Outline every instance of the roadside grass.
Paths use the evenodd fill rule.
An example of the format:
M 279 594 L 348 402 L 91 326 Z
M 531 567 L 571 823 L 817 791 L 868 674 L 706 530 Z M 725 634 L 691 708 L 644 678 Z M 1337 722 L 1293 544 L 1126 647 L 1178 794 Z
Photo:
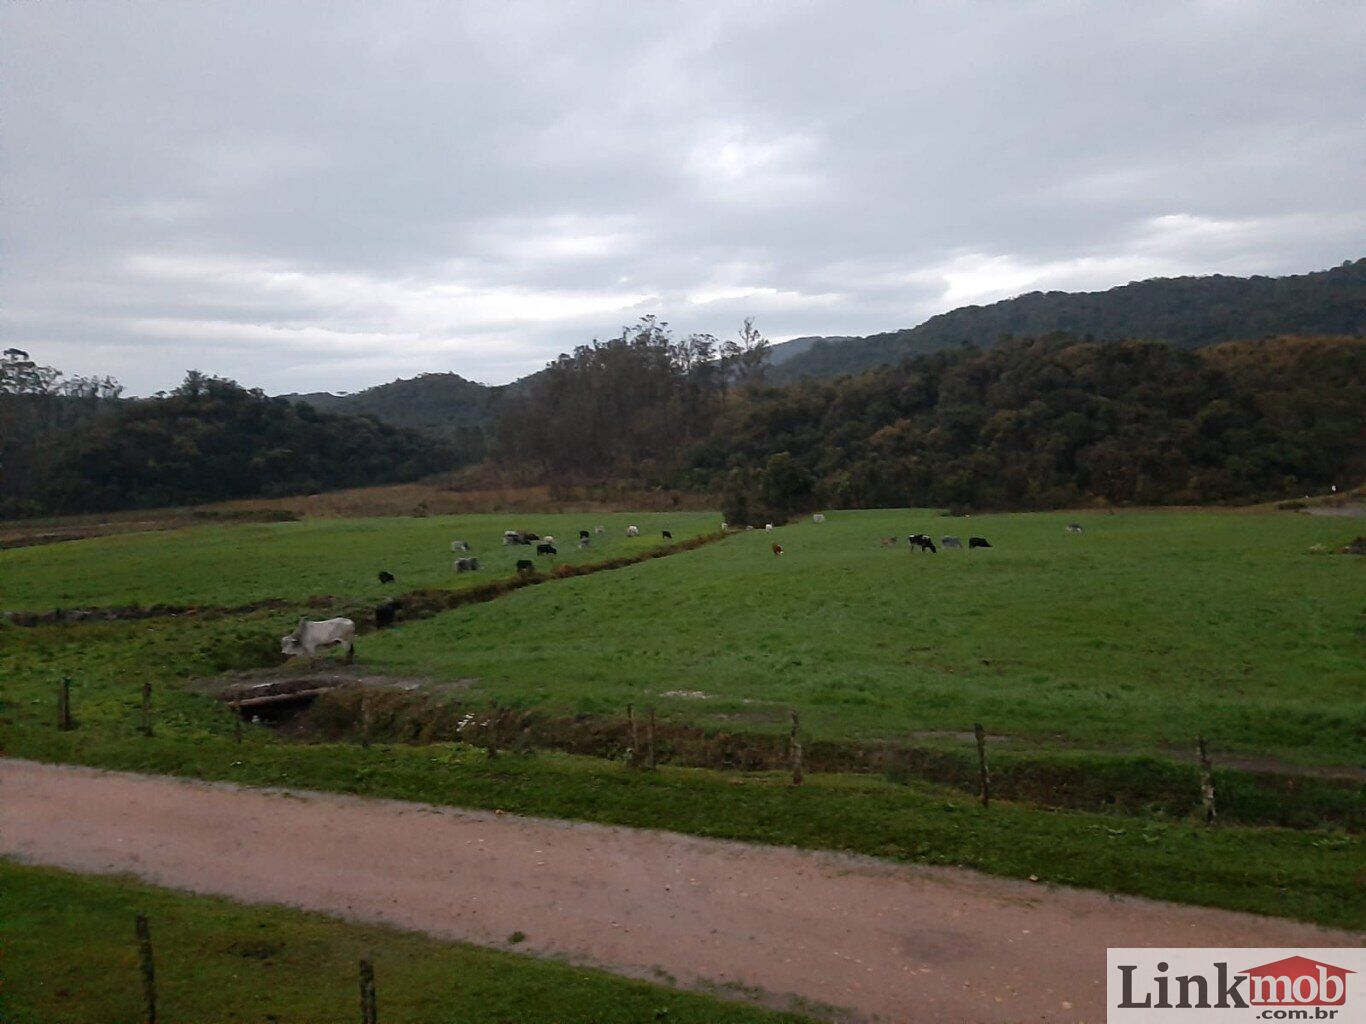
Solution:
M 913 733 L 963 733 L 979 721 L 1013 748 L 1048 753 L 1072 748 L 1189 757 L 1199 733 L 1222 751 L 1308 764 L 1359 766 L 1366 760 L 1362 614 L 1366 582 L 1359 559 L 1309 553 L 1314 544 L 1339 544 L 1354 526 L 1323 517 L 1212 513 L 1030 514 L 944 518 L 925 511 L 831 512 L 825 524 L 799 523 L 773 535 L 757 532 L 626 572 L 567 581 L 408 626 L 369 641 L 367 665 L 409 675 L 478 679 L 476 692 L 502 705 L 573 714 L 621 714 L 627 703 L 653 704 L 671 717 L 742 731 L 783 731 L 793 707 L 811 738 L 898 739 Z M 908 554 L 904 535 L 918 531 L 988 536 L 991 550 Z M 899 550 L 878 545 L 884 534 L 903 538 Z M 1063 532 L 1074 519 L 1087 529 L 1081 537 Z M 780 559 L 768 549 L 775 536 L 786 550 Z
M 0 861 L 0 890 L 3 894 L 0 1018 L 10 1024 L 86 1024 L 143 1020 L 133 920 L 136 912 L 148 915 L 154 946 L 160 1020 L 215 1024 L 268 1021 L 280 1024 L 312 1024 L 358 1020 L 357 959 L 368 955 L 374 963 L 379 1019 L 389 1024 L 592 1022 L 628 1024 L 644 1021 L 758 1023 L 803 1019 L 563 964 L 441 941 L 378 926 L 347 923 L 322 915 L 281 908 L 240 905 L 224 899 L 186 895 L 124 879 L 79 876 Z
M 341 601 L 373 602 L 418 587 L 470 588 L 514 572 L 517 559 L 532 558 L 542 569 L 556 563 L 580 564 L 641 552 L 661 545 L 661 531 L 668 528 L 678 541 L 717 529 L 720 520 L 714 513 L 500 514 L 310 520 L 291 522 L 198 526 L 172 531 L 120 535 L 0 551 L 0 610 L 45 612 L 53 609 L 157 604 L 235 606 L 265 599 L 297 600 L 333 594 Z M 557 557 L 535 556 L 534 547 L 502 545 L 502 532 L 513 527 L 556 537 Z M 455 574 L 450 542 L 457 539 L 468 541 L 483 564 L 479 572 Z M 608 530 L 583 551 L 577 548 L 578 531 L 601 524 Z M 395 575 L 395 584 L 380 584 L 376 575 L 383 569 Z M 639 525 L 640 537 L 624 536 L 629 524 Z
M 260 728 L 249 729 L 245 743 L 233 743 L 225 719 L 202 731 L 180 726 L 148 739 L 132 735 L 132 715 L 123 736 L 108 730 L 0 732 L 0 743 L 9 756 L 264 786 L 295 787 L 673 831 L 702 836 L 857 853 L 905 861 L 969 867 L 995 874 L 1306 920 L 1366 930 L 1366 863 L 1361 836 L 1339 829 L 1299 830 L 1231 825 L 1208 828 L 1189 819 L 1156 814 L 1145 817 L 1035 807 L 998 800 L 987 810 L 961 791 L 921 782 L 898 785 L 876 775 L 814 774 L 796 788 L 785 773 L 729 773 L 706 769 L 663 767 L 656 772 L 638 772 L 622 762 L 552 753 L 501 755 L 491 761 L 484 750 L 464 744 L 405 745 L 291 744 Z

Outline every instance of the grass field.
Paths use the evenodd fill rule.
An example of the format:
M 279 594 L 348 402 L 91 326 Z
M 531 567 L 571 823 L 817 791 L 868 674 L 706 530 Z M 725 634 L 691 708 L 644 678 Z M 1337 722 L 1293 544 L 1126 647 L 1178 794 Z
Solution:
M 1210 736 L 1216 756 L 1358 767 L 1362 760 L 1362 563 L 1309 550 L 1349 539 L 1355 522 L 1279 514 L 1159 513 L 985 516 L 964 520 L 910 512 L 832 513 L 828 522 L 747 535 L 610 572 L 556 581 L 363 638 L 360 657 L 367 670 L 474 681 L 451 700 L 620 715 L 626 702 L 658 704 L 663 715 L 737 732 L 773 732 L 796 706 L 810 738 L 906 737 L 954 746 L 975 720 L 1004 737 L 992 754 L 1005 771 L 1014 756 L 1132 786 L 1139 799 L 1123 808 L 1076 804 L 1043 808 L 1003 800 L 983 814 L 959 788 L 875 776 L 815 775 L 796 791 L 780 776 L 672 768 L 647 776 L 615 762 L 550 754 L 485 763 L 483 753 L 461 743 L 430 746 L 296 742 L 255 726 L 235 745 L 229 713 L 201 689 L 200 677 L 279 663 L 279 638 L 295 621 L 289 608 L 234 615 L 17 627 L 0 623 L 0 749 L 13 756 L 388 796 L 875 854 L 1353 926 L 1366 925 L 1360 835 L 1316 820 L 1317 781 L 1285 775 L 1272 803 L 1306 806 L 1298 828 L 1197 825 L 1194 769 L 1131 754 L 1187 753 L 1197 731 Z M 286 523 L 263 531 L 277 560 L 258 543 L 259 523 L 94 540 L 0 552 L 0 609 L 56 603 L 250 602 L 280 596 L 372 597 L 372 559 L 385 551 L 402 588 L 430 579 L 464 585 L 449 569 L 449 539 L 497 540 L 507 516 Z M 917 531 L 988 535 L 994 549 L 913 555 L 879 546 L 879 535 Z M 71 676 L 78 728 L 66 734 L 52 728 L 56 679 Z M 154 682 L 155 738 L 137 735 L 139 688 Z M 678 539 L 711 528 L 716 516 L 667 516 Z M 517 525 L 573 536 L 555 517 L 520 517 Z M 1177 786 L 1175 801 L 1143 796 L 1159 776 Z M 661 517 L 623 516 L 640 524 L 649 548 Z M 1349 786 L 1327 794 L 1335 808 L 1361 801 Z M 1238 800 L 1239 773 L 1222 772 L 1221 792 Z M 628 552 L 624 538 L 588 552 L 596 558 Z M 1074 517 L 1088 527 L 1081 537 L 1062 531 Z M 776 537 L 787 550 L 780 560 L 767 547 Z M 1232 820 L 1280 822 L 1281 813 Z
M 350 924 L 319 915 L 274 908 L 241 906 L 222 899 L 189 896 L 118 879 L 82 877 L 0 861 L 0 889 L 5 893 L 0 964 L 0 1019 L 9 1024 L 110 1024 L 143 1020 L 133 918 L 139 912 L 148 916 L 155 950 L 160 1020 L 201 1024 L 240 1024 L 247 1021 L 340 1022 L 358 1019 L 358 958 L 367 954 L 374 964 L 380 1021 L 407 1024 L 588 1021 L 617 1024 L 651 1021 L 751 1024 L 801 1019 L 556 963 L 434 940 L 381 927 Z
M 1225 752 L 1272 755 L 1305 763 L 1359 765 L 1366 760 L 1366 645 L 1363 641 L 1366 566 L 1350 557 L 1310 554 L 1314 543 L 1340 543 L 1352 524 L 1304 516 L 1165 513 L 1114 515 L 1016 515 L 945 519 L 923 512 L 832 513 L 827 524 L 802 523 L 777 532 L 786 554 L 775 559 L 768 534 L 743 534 L 676 558 L 517 593 L 498 603 L 467 608 L 369 640 L 365 656 L 373 668 L 480 680 L 478 691 L 505 703 L 618 714 L 627 702 L 654 702 L 668 713 L 735 729 L 786 729 L 789 708 L 798 708 L 813 737 L 898 737 L 913 731 L 962 732 L 978 722 L 1024 746 L 1187 753 L 1199 732 Z M 926 554 L 881 548 L 878 537 L 921 532 L 987 535 L 993 549 Z M 1063 532 L 1073 518 L 1087 527 L 1081 537 Z M 510 638 L 508 623 L 536 624 Z
M 640 552 L 661 545 L 661 529 L 669 529 L 680 540 L 716 529 L 720 522 L 714 514 L 681 512 L 562 515 L 511 514 L 306 520 L 294 522 L 202 526 L 167 532 L 131 534 L 0 551 L 0 610 L 27 611 L 140 604 L 235 606 L 266 599 L 300 600 L 325 595 L 367 602 L 417 587 L 474 587 L 493 576 L 514 574 L 516 560 L 529 557 L 548 567 L 552 560 L 535 556 L 533 547 L 502 545 L 504 529 L 525 529 L 558 539 L 556 562 L 576 564 Z M 456 576 L 450 542 L 464 539 L 483 563 L 482 571 Z M 577 549 L 578 531 L 601 524 L 608 530 L 586 550 Z M 396 575 L 395 584 L 380 585 L 377 575 L 382 569 Z M 629 524 L 639 525 L 640 537 L 624 536 Z

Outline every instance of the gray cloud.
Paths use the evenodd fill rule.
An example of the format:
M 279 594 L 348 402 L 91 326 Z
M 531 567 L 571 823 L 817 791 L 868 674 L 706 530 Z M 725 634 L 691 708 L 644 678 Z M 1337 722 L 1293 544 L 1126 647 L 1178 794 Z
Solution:
M 648 311 L 681 329 L 728 334 L 750 313 L 771 337 L 898 329 L 945 309 L 1038 288 L 1102 288 L 1147 276 L 1187 273 L 1288 273 L 1330 265 L 1366 253 L 1366 8 L 1344 4 L 1195 4 L 605 3 L 301 3 L 12 3 L 0 9 L 4 267 L 0 281 L 5 339 L 73 372 L 112 372 L 142 394 L 171 385 L 191 366 L 275 390 L 351 389 L 431 368 L 502 382 Z

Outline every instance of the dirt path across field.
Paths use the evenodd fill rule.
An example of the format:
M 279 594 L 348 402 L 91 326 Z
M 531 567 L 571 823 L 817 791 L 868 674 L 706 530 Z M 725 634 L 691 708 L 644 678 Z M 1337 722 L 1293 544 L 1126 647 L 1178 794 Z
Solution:
M 632 976 L 658 979 L 662 970 L 688 986 L 762 992 L 764 1000 L 780 1007 L 791 996 L 846 1009 L 845 1016 L 900 1021 L 1103 1021 L 1106 946 L 1359 946 L 1361 937 L 1293 922 L 1002 880 L 963 870 L 900 866 L 872 859 L 700 839 L 669 833 L 568 823 L 311 792 L 275 791 L 0 759 L 0 854 L 88 873 L 131 873 L 155 884 L 251 902 L 284 904 L 501 948 L 515 930 L 528 937 L 519 950 L 561 957 Z

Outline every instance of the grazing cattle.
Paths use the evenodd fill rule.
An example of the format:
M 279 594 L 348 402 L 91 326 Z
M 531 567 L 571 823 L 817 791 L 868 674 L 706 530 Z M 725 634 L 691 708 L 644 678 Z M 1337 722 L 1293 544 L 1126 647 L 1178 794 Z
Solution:
M 534 564 L 532 560 L 528 559 L 519 559 L 516 564 L 516 571 L 519 573 L 534 572 Z
M 824 523 L 826 519 L 825 515 L 820 513 L 815 513 L 812 517 L 814 523 Z
M 551 543 L 539 543 L 536 548 L 536 555 L 557 555 L 557 550 Z
M 908 536 L 909 548 L 912 552 L 918 548 L 923 551 L 926 550 L 932 553 L 937 553 L 937 549 L 932 539 L 928 535 L 922 534 L 917 534 Z
M 775 556 L 781 557 L 784 554 L 782 546 L 774 542 L 772 545 L 772 550 Z
M 541 536 L 535 533 L 527 531 L 522 533 L 523 543 L 538 542 L 542 540 Z
M 626 535 L 629 537 L 635 537 L 639 535 L 639 531 L 638 527 L 634 525 L 629 525 L 626 530 Z
M 773 532 L 775 527 L 771 522 L 765 525 L 765 532 Z
M 477 571 L 481 568 L 479 561 L 476 557 L 463 557 L 455 560 L 452 567 L 459 573 Z
M 467 541 L 459 540 L 451 541 L 450 549 L 452 552 L 461 551 L 470 551 L 470 546 Z
M 589 531 L 585 530 L 579 530 L 579 536 L 580 540 L 588 540 L 590 536 Z
M 672 532 L 666 529 L 661 531 L 662 538 L 666 540 L 672 540 L 673 538 Z
M 970 537 L 969 542 L 969 549 L 984 548 L 991 548 L 992 546 L 986 538 L 978 537 Z
M 402 607 L 400 602 L 392 600 L 375 607 L 375 625 L 377 629 L 384 629 L 393 626 L 397 613 Z
M 387 584 L 395 582 L 395 576 L 391 573 L 387 571 L 380 571 L 378 574 L 378 579 L 381 584 Z
M 595 528 L 595 534 L 599 535 L 603 535 L 606 531 L 605 526 L 601 525 L 597 525 Z
M 723 533 L 729 531 L 729 524 L 724 521 L 720 524 L 720 528 Z
M 547 535 L 539 539 L 544 543 L 553 545 L 555 542 L 555 537 Z
M 951 548 L 955 548 L 962 549 L 962 544 L 961 539 L 956 536 L 946 535 L 941 537 L 940 545 L 946 549 Z
M 581 550 L 589 548 L 591 543 L 589 537 L 581 537 L 578 542 L 578 546 Z
M 282 653 L 292 657 L 304 652 L 311 660 L 319 648 L 331 646 L 347 646 L 347 663 L 353 662 L 355 653 L 355 624 L 351 619 L 339 617 L 327 620 L 311 621 L 302 617 L 293 633 L 282 638 Z
M 514 545 L 526 543 L 519 531 L 513 530 L 506 530 L 503 535 L 503 541 L 504 545 Z
M 1076 523 L 1070 523 L 1065 527 L 1066 533 L 1079 534 L 1083 533 L 1083 525 Z

